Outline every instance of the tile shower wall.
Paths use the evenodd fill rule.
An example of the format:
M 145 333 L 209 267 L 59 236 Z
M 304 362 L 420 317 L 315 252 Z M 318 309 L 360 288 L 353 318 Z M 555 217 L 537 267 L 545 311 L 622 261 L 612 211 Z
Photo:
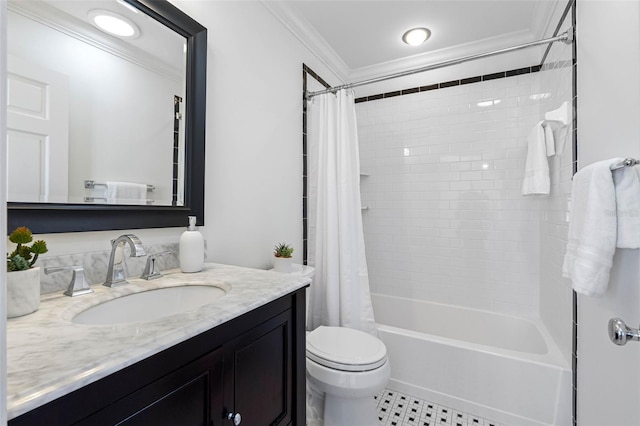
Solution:
M 566 247 L 568 232 L 568 207 L 571 190 L 571 181 L 573 173 L 573 125 L 568 128 L 564 155 L 549 158 L 551 185 L 551 194 L 541 201 L 540 232 L 540 315 L 543 322 L 559 347 L 567 362 L 571 361 L 572 341 L 572 302 L 573 294 L 570 281 L 562 277 L 562 264 Z M 544 71 L 540 72 L 540 85 L 544 98 L 541 102 L 542 111 L 555 109 L 566 101 L 570 106 L 570 115 L 569 120 L 573 122 L 573 91 L 572 76 L 573 72 L 572 47 L 557 42 L 552 47 L 548 54 Z M 562 32 L 571 25 L 571 15 L 569 14 L 560 30 Z
M 540 293 L 540 199 L 520 195 L 526 155 L 526 138 L 533 125 L 541 119 L 540 72 L 356 104 L 360 147 L 362 176 L 361 186 L 363 206 L 369 207 L 363 214 L 371 288 L 373 292 L 453 304 L 530 317 L 538 317 Z

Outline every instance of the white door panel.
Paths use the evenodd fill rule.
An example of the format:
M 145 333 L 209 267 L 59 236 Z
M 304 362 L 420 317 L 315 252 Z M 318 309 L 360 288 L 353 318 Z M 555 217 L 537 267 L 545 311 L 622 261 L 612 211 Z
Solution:
M 15 201 L 46 201 L 40 199 L 41 195 L 48 193 L 46 174 L 42 172 L 46 167 L 46 161 L 48 149 L 48 136 L 9 130 L 7 134 L 8 157 L 10 160 L 8 164 L 8 174 L 12 180 L 9 186 L 8 199 Z
M 583 168 L 594 162 L 616 157 L 640 157 L 640 57 L 640 1 L 601 1 L 577 0 L 577 96 L 578 168 Z M 579 426 L 640 426 L 640 342 L 631 341 L 620 347 L 610 341 L 607 331 L 609 319 L 615 317 L 623 319 L 629 327 L 637 328 L 640 324 L 640 255 L 638 249 L 617 249 L 614 257 L 608 289 L 601 297 L 578 296 L 577 376 L 577 422 Z
M 9 54 L 8 60 L 7 95 L 7 121 L 8 201 L 33 202 L 67 202 L 68 194 L 68 166 L 69 126 L 68 101 L 68 82 L 66 76 L 40 67 Z

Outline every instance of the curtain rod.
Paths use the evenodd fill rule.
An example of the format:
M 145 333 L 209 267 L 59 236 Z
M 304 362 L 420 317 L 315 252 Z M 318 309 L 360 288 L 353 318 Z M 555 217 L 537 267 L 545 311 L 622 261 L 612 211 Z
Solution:
M 307 101 L 315 96 L 327 93 L 334 93 L 342 89 L 352 88 L 375 83 L 406 76 L 462 63 L 474 60 L 523 49 L 540 45 L 561 41 L 570 45 L 573 41 L 573 27 L 570 27 L 567 31 L 557 36 L 511 47 L 483 53 L 471 55 L 456 59 L 441 62 L 410 70 L 405 71 L 352 83 L 349 83 L 318 91 L 305 93 Z

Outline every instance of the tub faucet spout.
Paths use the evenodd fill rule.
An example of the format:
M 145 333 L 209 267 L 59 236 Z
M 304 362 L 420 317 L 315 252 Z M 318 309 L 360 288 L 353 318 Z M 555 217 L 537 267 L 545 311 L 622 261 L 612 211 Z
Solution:
M 115 287 L 127 284 L 124 263 L 124 247 L 125 243 L 128 243 L 131 249 L 131 257 L 140 257 L 146 254 L 141 242 L 138 237 L 132 234 L 125 234 L 112 241 L 112 247 L 108 266 L 106 279 L 103 285 L 110 287 Z

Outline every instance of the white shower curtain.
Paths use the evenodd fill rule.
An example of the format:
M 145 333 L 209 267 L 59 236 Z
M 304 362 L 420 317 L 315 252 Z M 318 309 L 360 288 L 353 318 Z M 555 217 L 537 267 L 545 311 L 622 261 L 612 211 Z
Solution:
M 349 327 L 377 335 L 370 295 L 361 213 L 359 155 L 354 96 L 352 91 L 342 90 L 334 94 L 317 95 L 308 105 L 308 186 L 309 264 L 316 268 L 314 280 L 311 287 L 307 323 L 308 330 L 312 330 L 321 325 Z

